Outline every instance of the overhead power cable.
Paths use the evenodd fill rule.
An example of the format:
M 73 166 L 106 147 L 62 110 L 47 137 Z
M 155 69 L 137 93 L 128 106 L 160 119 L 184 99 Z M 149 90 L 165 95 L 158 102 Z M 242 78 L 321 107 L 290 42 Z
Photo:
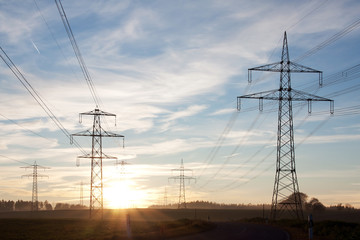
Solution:
M 5 158 L 9 160 L 17 162 L 22 164 L 26 164 L 30 166 L 32 165 L 25 162 L 12 158 L 2 155 L 0 155 L 0 157 Z
M 27 131 L 28 131 L 35 135 L 47 140 L 51 142 L 54 142 L 54 140 L 47 138 L 27 128 L 23 126 L 15 121 L 8 118 L 2 114 L 0 114 L 0 116 L 1 116 L 7 120 L 20 127 L 26 130 Z
M 68 36 L 80 66 L 86 82 L 88 86 L 91 93 L 93 99 L 97 107 L 100 107 L 100 101 L 97 95 L 96 90 L 94 85 L 90 74 L 87 68 L 81 53 L 74 36 L 70 25 L 66 15 L 65 10 L 64 10 L 60 0 L 55 0 L 56 4 L 62 20 Z
M 238 113 L 235 109 L 229 120 L 222 133 L 218 139 L 215 145 L 211 150 L 206 159 L 204 162 L 205 166 L 203 167 L 201 172 L 198 177 L 199 178 L 212 162 L 216 156 L 227 136 L 233 127 L 233 126 L 236 121 L 238 114 Z
M 329 38 L 311 49 L 306 52 L 302 55 L 293 61 L 295 62 L 299 62 L 303 60 L 303 59 L 312 55 L 316 53 L 316 52 L 338 40 L 344 36 L 351 32 L 358 27 L 359 27 L 360 23 L 360 18 L 359 18 L 346 27 Z
M 30 83 L 16 66 L 3 49 L 0 47 L 1 53 L 0 51 L 0 56 L 5 63 L 13 73 L 20 82 L 30 94 L 38 104 L 45 112 L 55 124 L 63 133 L 69 140 L 71 139 L 71 135 L 65 128 L 59 120 L 47 105 L 43 99 L 38 92 L 34 89 Z M 85 152 L 79 144 L 79 143 L 75 141 L 74 143 L 77 148 L 83 153 L 85 154 Z
M 202 185 L 201 184 L 200 188 L 204 188 L 207 185 L 213 180 L 215 179 L 220 172 L 224 169 L 225 165 L 227 165 L 230 160 L 233 156 L 247 139 L 250 132 L 254 127 L 258 120 L 260 116 L 260 114 L 258 114 L 255 121 L 253 121 L 249 128 L 246 132 L 246 133 L 243 137 L 240 142 L 235 148 L 230 155 L 230 156 L 227 157 L 225 161 L 217 171 Z

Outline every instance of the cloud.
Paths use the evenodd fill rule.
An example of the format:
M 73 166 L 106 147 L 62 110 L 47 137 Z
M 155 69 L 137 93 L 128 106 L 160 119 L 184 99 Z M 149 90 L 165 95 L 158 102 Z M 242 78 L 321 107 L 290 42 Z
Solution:
M 331 143 L 350 142 L 360 140 L 360 135 L 349 134 L 347 135 L 343 134 L 340 134 L 336 135 L 318 136 L 312 136 L 309 138 L 304 142 L 301 144 L 318 144 Z M 300 136 L 297 136 L 297 139 L 300 143 L 302 139 L 301 140 Z
M 187 109 L 179 111 L 169 114 L 170 116 L 166 118 L 165 122 L 166 121 L 171 121 L 181 118 L 179 119 L 184 118 L 195 115 L 207 108 L 207 106 L 203 105 L 191 105 L 193 106 L 189 106 Z
M 229 108 L 231 109 L 221 109 L 214 112 L 208 115 L 213 116 L 222 115 L 235 112 L 237 110 L 233 108 Z

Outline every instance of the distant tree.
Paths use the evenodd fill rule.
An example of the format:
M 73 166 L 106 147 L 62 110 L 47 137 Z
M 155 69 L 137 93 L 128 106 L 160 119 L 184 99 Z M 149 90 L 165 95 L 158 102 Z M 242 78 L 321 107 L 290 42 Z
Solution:
M 345 209 L 348 210 L 354 210 L 355 209 L 351 204 L 347 203 L 346 205 L 345 203 Z
M 344 209 L 344 205 L 343 207 L 342 203 L 340 203 L 336 205 L 336 209 L 339 210 L 343 210 Z
M 86 209 L 87 207 L 83 205 L 78 204 L 74 205 L 73 204 L 69 206 L 71 207 L 69 208 L 74 209 Z
M 83 205 L 78 204 L 74 205 L 76 204 L 62 203 L 57 203 L 54 209 L 55 210 L 62 210 L 77 209 L 86 209 L 87 207 Z
M 296 193 L 293 193 L 287 198 L 280 203 L 294 203 L 296 198 L 296 197 L 300 197 L 301 202 L 304 207 L 306 207 L 306 202 L 308 198 L 308 195 L 304 193 L 300 192 Z M 297 194 L 298 196 L 295 195 Z
M 11 200 L 7 201 L 3 200 L 0 203 L 0 211 L 13 211 L 14 209 L 14 205 L 15 205 L 14 201 L 9 201 Z
M 44 203 L 45 210 L 53 210 L 53 208 L 51 204 L 46 200 Z
M 15 202 L 15 210 L 18 211 L 30 211 L 31 209 L 32 203 L 31 201 L 27 201 L 19 200 Z
M 54 210 L 63 210 L 70 209 L 70 204 L 66 203 L 57 203 Z
M 309 202 L 305 204 L 307 210 L 313 212 L 322 212 L 326 210 L 326 207 L 316 198 L 312 198 Z

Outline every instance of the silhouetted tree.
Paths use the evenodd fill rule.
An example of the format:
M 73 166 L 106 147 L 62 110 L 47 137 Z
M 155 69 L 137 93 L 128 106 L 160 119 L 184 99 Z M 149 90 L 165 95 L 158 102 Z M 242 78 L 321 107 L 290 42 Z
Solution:
M 300 197 L 301 202 L 304 208 L 305 206 L 306 208 L 306 202 L 308 198 L 308 195 L 304 193 L 300 192 L 298 193 L 294 193 L 290 195 L 287 199 L 284 200 L 280 203 L 293 203 L 295 202 L 295 198 L 296 194 L 298 194 L 298 197 Z
M 317 198 L 313 198 L 307 203 L 306 204 L 306 210 L 313 212 L 322 212 L 326 210 L 326 208 Z
M 31 209 L 32 203 L 33 202 L 29 201 L 18 200 L 17 202 L 16 200 L 15 206 L 15 210 L 18 211 L 30 211 Z
M 46 200 L 44 203 L 45 210 L 53 210 L 53 208 L 51 204 Z
M 3 200 L 0 203 L 0 211 L 13 211 L 14 209 L 14 205 L 15 205 L 14 201 L 9 201 L 11 200 L 7 201 Z

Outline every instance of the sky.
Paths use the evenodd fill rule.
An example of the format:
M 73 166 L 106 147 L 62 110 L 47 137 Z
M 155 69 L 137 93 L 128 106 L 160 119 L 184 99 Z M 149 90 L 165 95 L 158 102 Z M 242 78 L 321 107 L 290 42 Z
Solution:
M 279 73 L 253 72 L 251 85 L 248 81 L 248 68 L 280 61 L 283 35 L 287 32 L 290 60 L 323 72 L 323 87 L 318 87 L 318 75 L 294 73 L 291 77 L 293 88 L 335 100 L 335 113 L 330 115 L 328 102 L 315 102 L 309 115 L 306 103 L 293 103 L 296 167 L 300 191 L 317 198 L 327 206 L 342 203 L 360 207 L 360 166 L 358 150 L 360 143 L 360 93 L 359 76 L 360 2 L 355 0 L 289 1 L 272 0 L 246 1 L 231 0 L 221 1 L 167 1 L 163 0 L 145 1 L 79 1 L 62 0 L 63 6 L 100 101 L 100 110 L 116 114 L 116 119 L 109 117 L 101 121 L 104 129 L 125 136 L 124 147 L 122 139 L 103 139 L 103 152 L 128 163 L 123 168 L 112 159 L 103 161 L 105 207 L 146 207 L 153 204 L 178 203 L 180 181 L 170 178 L 180 176 L 178 171 L 182 158 L 187 176 L 197 178 L 186 182 L 186 201 L 202 200 L 221 203 L 254 204 L 270 204 L 274 183 L 276 156 L 277 102 L 264 101 L 264 110 L 259 112 L 257 99 L 242 100 L 241 111 L 237 111 L 237 96 L 279 88 Z M 4 62 L 0 60 L 0 183 L 0 198 L 7 200 L 31 200 L 32 179 L 21 176 L 31 174 L 31 169 L 22 168 L 36 163 L 51 169 L 39 170 L 44 177 L 38 180 L 39 201 L 80 203 L 80 182 L 84 184 L 84 203 L 89 202 L 90 164 L 89 159 L 81 159 L 80 166 L 76 166 L 76 158 L 83 153 L 70 142 L 21 84 Z M 79 124 L 79 113 L 94 110 L 96 106 L 83 76 L 54 1 L 37 0 L 17 1 L 0 0 L 0 45 L 69 133 L 76 133 L 91 128 L 93 119 L 85 116 Z M 91 152 L 91 138 L 75 137 L 85 151 Z

